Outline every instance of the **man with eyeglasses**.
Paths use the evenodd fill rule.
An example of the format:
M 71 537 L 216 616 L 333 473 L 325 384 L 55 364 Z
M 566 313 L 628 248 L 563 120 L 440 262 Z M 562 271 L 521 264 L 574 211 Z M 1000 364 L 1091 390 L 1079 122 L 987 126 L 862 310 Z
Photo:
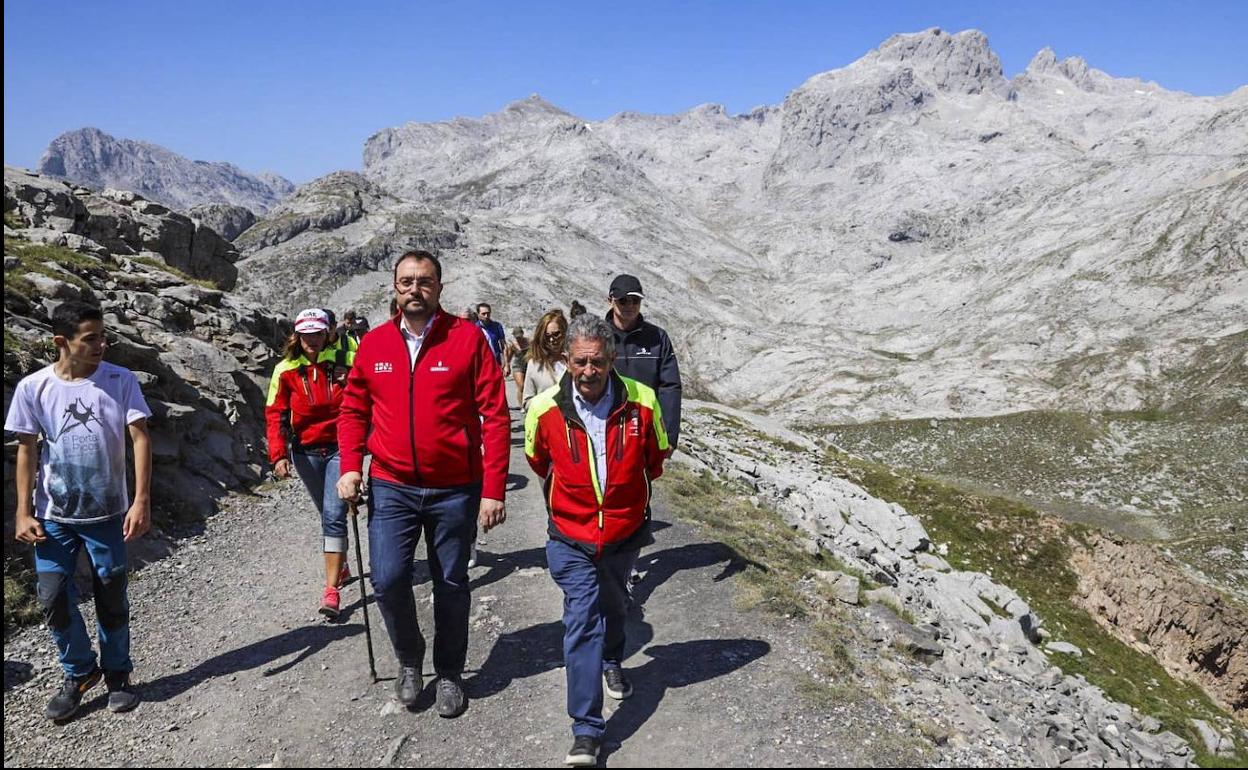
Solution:
M 413 556 L 423 530 L 433 585 L 435 626 L 433 660 L 437 677 L 436 702 L 440 717 L 460 716 L 468 706 L 461 679 L 466 659 L 470 602 L 469 553 L 479 525 L 485 532 L 505 521 L 504 492 L 510 455 L 510 422 L 501 371 L 476 324 L 443 311 L 439 303 L 443 286 L 441 264 L 432 253 L 416 250 L 402 255 L 393 267 L 397 315 L 365 336 L 357 352 L 340 409 L 338 432 L 342 474 L 336 488 L 344 500 L 360 497 L 364 451 L 371 453 L 368 531 L 371 575 L 377 601 L 400 667 L 395 689 L 400 703 L 412 705 L 422 690 L 425 641 L 419 629 L 412 588 Z
M 679 369 L 673 347 L 664 329 L 642 319 L 641 306 L 644 295 L 639 279 L 632 275 L 620 274 L 615 277 L 610 285 L 608 299 L 611 308 L 607 317 L 615 338 L 616 355 L 614 368 L 621 375 L 642 383 L 655 391 L 662 408 L 662 417 L 669 444 L 668 456 L 675 451 L 679 437 L 682 387 Z M 631 572 L 628 583 L 630 595 L 632 586 L 640 582 L 641 577 L 635 566 Z

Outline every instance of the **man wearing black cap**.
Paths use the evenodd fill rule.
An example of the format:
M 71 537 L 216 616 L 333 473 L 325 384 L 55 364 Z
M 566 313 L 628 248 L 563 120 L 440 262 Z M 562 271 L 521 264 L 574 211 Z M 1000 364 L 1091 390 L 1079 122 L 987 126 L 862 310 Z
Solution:
M 644 295 L 640 282 L 634 275 L 622 274 L 615 277 L 610 285 L 608 298 L 611 308 L 607 318 L 614 334 L 616 346 L 615 370 L 621 375 L 638 381 L 652 388 L 657 394 L 669 443 L 668 456 L 675 450 L 679 436 L 681 405 L 681 382 L 678 364 L 668 335 L 661 327 L 645 321 L 641 314 L 641 305 Z M 635 565 L 628 580 L 628 589 L 631 597 L 632 586 L 640 582 L 641 577 Z
M 644 320 L 641 314 L 641 303 L 644 298 L 641 282 L 633 275 L 622 274 L 615 277 L 610 286 L 608 298 L 611 308 L 607 318 L 614 332 L 617 352 L 615 369 L 621 375 L 638 381 L 654 389 L 660 402 L 664 424 L 672 450 L 676 447 L 679 436 L 681 405 L 681 379 L 678 365 L 670 339 L 662 328 Z

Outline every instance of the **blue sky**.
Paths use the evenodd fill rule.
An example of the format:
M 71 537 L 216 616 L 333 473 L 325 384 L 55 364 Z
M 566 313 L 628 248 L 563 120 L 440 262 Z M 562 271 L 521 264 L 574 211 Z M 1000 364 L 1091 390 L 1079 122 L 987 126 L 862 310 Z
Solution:
M 1222 95 L 1248 83 L 1244 36 L 1248 26 L 1248 0 L 1185 2 L 1094 0 L 899 2 L 559 2 L 262 2 L 16 0 L 4 3 L 4 163 L 33 167 L 49 140 L 61 132 L 90 125 L 120 137 L 149 140 L 195 159 L 231 161 L 250 171 L 272 170 L 300 183 L 340 168 L 360 169 L 363 141 L 377 130 L 406 122 L 480 116 L 536 92 L 554 104 L 587 119 L 601 119 L 623 110 L 672 114 L 706 102 L 722 103 L 731 113 L 778 102 L 811 75 L 848 64 L 893 34 L 939 26 L 951 32 L 974 27 L 986 32 L 1009 77 L 1022 70 L 1037 50 L 1050 45 L 1060 57 L 1079 55 L 1114 76 L 1139 77 L 1194 94 Z

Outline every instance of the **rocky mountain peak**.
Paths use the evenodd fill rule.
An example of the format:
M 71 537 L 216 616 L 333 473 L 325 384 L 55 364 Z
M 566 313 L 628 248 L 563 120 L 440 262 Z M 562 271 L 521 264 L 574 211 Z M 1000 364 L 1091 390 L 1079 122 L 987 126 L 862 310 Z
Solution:
M 269 173 L 253 175 L 232 164 L 193 160 L 152 143 L 114 137 L 97 128 L 89 127 L 61 134 L 52 141 L 41 158 L 37 170 L 44 175 L 98 189 L 111 188 L 135 191 L 152 201 L 183 211 L 200 204 L 221 203 L 242 206 L 262 214 L 294 190 L 294 185 L 280 176 Z
M 885 41 L 875 52 L 875 58 L 881 62 L 890 62 L 910 66 L 920 75 L 928 74 L 938 88 L 959 93 L 979 93 L 1005 84 L 1000 60 L 989 45 L 987 37 L 978 30 L 965 30 L 952 35 L 935 27 L 918 33 L 897 34 Z

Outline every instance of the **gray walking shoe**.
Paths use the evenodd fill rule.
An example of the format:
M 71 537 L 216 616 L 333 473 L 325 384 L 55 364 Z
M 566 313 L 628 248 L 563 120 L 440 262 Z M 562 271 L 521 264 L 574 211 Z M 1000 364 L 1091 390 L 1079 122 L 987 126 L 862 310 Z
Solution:
M 621 700 L 626 699 L 631 696 L 633 689 L 631 683 L 620 668 L 610 668 L 603 671 L 604 687 L 605 691 L 608 696 L 616 700 Z
M 437 683 L 437 695 L 436 700 L 437 710 L 440 716 L 446 718 L 454 718 L 463 714 L 467 706 L 467 699 L 463 689 L 462 684 L 458 677 L 440 677 Z
M 395 686 L 396 694 L 399 701 L 406 706 L 413 705 L 423 688 L 423 677 L 419 667 L 411 666 L 402 666 Z
M 575 736 L 571 749 L 565 759 L 565 764 L 574 767 L 591 767 L 597 765 L 600 746 L 600 741 L 588 736 Z
M 108 671 L 104 676 L 107 689 L 109 694 L 108 699 L 108 707 L 111 712 L 125 712 L 134 709 L 140 702 L 140 697 L 130 681 L 130 676 L 128 672 L 118 672 Z

